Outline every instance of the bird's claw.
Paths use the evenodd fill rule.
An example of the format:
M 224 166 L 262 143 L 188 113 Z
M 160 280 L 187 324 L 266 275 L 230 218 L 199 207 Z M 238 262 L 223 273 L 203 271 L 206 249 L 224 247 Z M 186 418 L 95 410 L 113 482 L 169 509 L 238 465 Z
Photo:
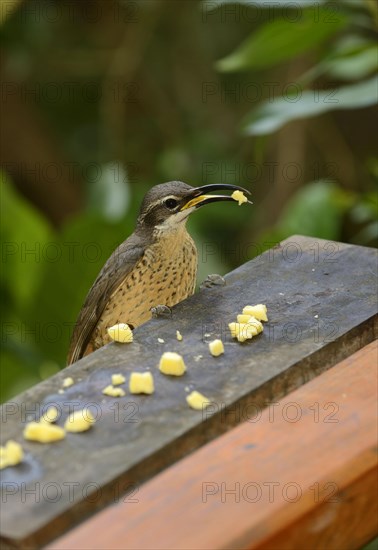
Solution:
M 151 308 L 150 310 L 154 318 L 163 317 L 169 317 L 173 314 L 171 308 L 165 305 L 158 305 L 156 306 Z
M 210 288 L 214 286 L 223 286 L 227 285 L 225 280 L 221 275 L 217 274 L 209 274 L 204 281 L 200 284 L 200 288 L 201 290 L 205 288 Z

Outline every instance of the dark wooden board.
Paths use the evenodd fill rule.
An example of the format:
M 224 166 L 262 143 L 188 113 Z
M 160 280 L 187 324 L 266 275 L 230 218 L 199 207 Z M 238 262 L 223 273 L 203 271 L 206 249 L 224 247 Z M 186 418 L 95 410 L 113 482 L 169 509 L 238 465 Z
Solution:
M 129 488 L 131 483 L 139 483 L 246 418 L 250 402 L 259 407 L 290 392 L 371 341 L 376 333 L 376 250 L 295 236 L 227 275 L 227 286 L 207 289 L 175 307 L 171 319 L 155 319 L 135 331 L 135 342 L 131 345 L 111 344 L 24 393 L 2 407 L 2 442 L 11 438 L 22 442 L 22 428 L 26 421 L 39 416 L 43 407 L 54 402 L 62 411 L 61 425 L 70 410 L 90 404 L 100 417 L 95 427 L 85 434 L 70 434 L 64 441 L 49 445 L 23 442 L 26 458 L 23 465 L 2 472 L 3 505 L 1 511 L 1 535 L 4 542 L 15 545 L 42 544 L 67 529 Z M 230 339 L 227 326 L 245 304 L 267 303 L 270 319 L 263 334 L 242 345 Z M 102 396 L 101 391 L 110 381 L 111 373 L 123 372 L 127 377 L 131 371 L 149 369 L 155 373 L 156 393 L 152 396 L 129 396 L 119 399 Z M 160 353 L 167 350 L 181 352 L 189 369 L 183 378 L 168 378 L 156 371 Z M 214 402 L 205 414 L 189 409 L 185 400 L 187 388 L 200 390 Z M 215 359 L 209 355 L 206 341 L 219 336 L 225 340 L 225 355 Z M 65 376 L 71 376 L 78 382 L 61 395 L 57 392 Z M 182 342 L 176 341 L 176 328 L 185 336 Z M 37 490 L 36 495 L 26 495 L 25 490 Z M 157 337 L 165 339 L 165 344 L 157 344 Z M 93 490 L 93 499 L 85 496 Z
M 285 397 L 274 407 L 266 408 L 257 423 L 245 422 L 169 468 L 139 488 L 133 496 L 99 513 L 49 546 L 49 550 L 116 550 L 174 550 L 178 549 L 205 550 L 225 549 L 294 550 L 299 548 L 358 549 L 378 533 L 378 512 L 377 508 L 378 480 L 376 441 L 377 424 L 376 413 L 377 389 L 377 342 L 373 342 L 307 384 Z

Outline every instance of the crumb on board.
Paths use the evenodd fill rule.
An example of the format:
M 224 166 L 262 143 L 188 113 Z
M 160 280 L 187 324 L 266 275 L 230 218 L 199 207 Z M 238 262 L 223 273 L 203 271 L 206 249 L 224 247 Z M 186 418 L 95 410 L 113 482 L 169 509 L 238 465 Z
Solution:
M 65 377 L 63 381 L 63 388 L 67 388 L 73 385 L 74 383 L 74 381 L 72 377 Z
M 64 427 L 67 432 L 77 433 L 89 430 L 95 422 L 95 418 L 93 416 L 91 412 L 88 408 L 85 408 L 80 410 L 72 412 L 66 420 Z
M 124 323 L 119 323 L 107 329 L 108 334 L 111 339 L 116 342 L 123 343 L 129 343 L 133 342 L 133 333 L 131 329 L 128 324 Z
M 216 357 L 224 353 L 224 346 L 222 340 L 218 339 L 215 339 L 209 343 L 209 350 L 211 354 L 215 357 Z
M 122 374 L 113 374 L 111 378 L 112 384 L 113 386 L 120 385 L 124 383 L 125 383 L 126 379 Z
M 124 389 L 117 387 L 112 386 L 111 384 L 107 386 L 102 390 L 102 394 L 112 397 L 121 397 L 125 396 L 125 392 Z
M 66 435 L 65 431 L 62 427 L 58 426 L 45 422 L 30 422 L 24 427 L 23 435 L 26 440 L 34 441 L 42 443 L 48 443 L 64 439 Z
M 12 440 L 8 440 L 5 445 L 0 447 L 0 470 L 7 467 L 16 465 L 22 462 L 24 455 L 22 447 L 20 444 Z
M 54 406 L 50 406 L 42 415 L 39 420 L 39 422 L 45 422 L 50 424 L 55 422 L 58 418 L 59 414 L 57 408 Z
M 243 308 L 243 314 L 245 315 L 249 315 L 255 318 L 260 321 L 264 321 L 264 322 L 268 321 L 267 312 L 267 306 L 264 304 L 259 304 L 252 306 L 248 305 Z
M 202 410 L 207 407 L 210 403 L 210 400 L 198 391 L 192 391 L 187 397 L 186 395 L 186 400 L 190 407 L 196 410 Z
M 135 394 L 150 394 L 154 393 L 154 382 L 153 377 L 151 372 L 137 373 L 139 372 L 132 372 L 130 376 L 129 389 L 130 393 Z
M 159 370 L 164 374 L 174 376 L 181 376 L 186 372 L 186 367 L 183 358 L 180 354 L 173 352 L 165 352 L 161 357 L 159 364 Z
M 240 342 L 244 342 L 263 332 L 264 327 L 261 321 L 268 321 L 267 308 L 265 304 L 258 304 L 253 306 L 249 305 L 245 306 L 242 313 L 237 315 L 237 321 L 228 324 L 232 337 L 237 339 Z

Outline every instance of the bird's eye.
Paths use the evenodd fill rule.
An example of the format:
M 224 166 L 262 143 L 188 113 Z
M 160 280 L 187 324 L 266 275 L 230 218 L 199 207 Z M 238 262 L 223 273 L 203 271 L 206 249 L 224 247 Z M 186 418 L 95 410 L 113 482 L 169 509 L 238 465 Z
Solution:
M 171 209 L 171 210 L 176 208 L 178 204 L 178 201 L 172 198 L 169 198 L 164 201 L 165 206 L 169 209 Z

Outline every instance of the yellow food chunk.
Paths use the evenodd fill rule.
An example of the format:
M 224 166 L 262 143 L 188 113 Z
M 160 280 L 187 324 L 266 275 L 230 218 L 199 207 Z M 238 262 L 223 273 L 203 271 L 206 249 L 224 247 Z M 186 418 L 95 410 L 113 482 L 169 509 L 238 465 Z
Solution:
M 215 340 L 209 343 L 209 349 L 211 354 L 215 357 L 216 357 L 224 353 L 224 346 L 222 340 L 218 339 Z
M 186 367 L 182 356 L 174 352 L 165 352 L 161 357 L 159 365 L 159 369 L 163 374 L 176 376 L 180 376 L 184 374 L 186 370 Z
M 244 203 L 248 202 L 248 200 L 247 198 L 242 191 L 238 190 L 237 190 L 233 192 L 231 196 L 235 201 L 237 201 L 239 206 Z
M 243 308 L 243 314 L 252 316 L 256 318 L 257 320 L 262 321 L 268 321 L 267 313 L 267 309 L 266 305 L 262 304 L 256 304 L 258 305 L 250 306 L 248 305 Z
M 23 450 L 20 444 L 12 440 L 9 440 L 4 447 L 0 447 L 0 469 L 10 466 L 14 466 L 22 462 L 24 454 L 23 455 Z
M 263 325 L 260 321 L 255 318 L 251 316 L 249 319 L 248 323 L 245 323 L 250 329 L 252 331 L 253 335 L 254 336 L 261 333 L 264 329 Z
M 165 343 L 165 340 L 161 338 L 156 339 L 158 340 L 158 342 L 162 344 L 163 343 Z
M 29 422 L 26 426 L 23 432 L 23 435 L 25 439 L 33 441 L 37 441 L 43 443 L 47 443 L 64 439 L 66 434 L 64 429 L 58 426 L 50 424 L 46 422 L 38 423 L 40 422 Z
M 6 444 L 5 449 L 8 462 L 11 465 L 15 465 L 21 462 L 23 458 L 23 450 L 20 444 L 12 440 L 9 440 Z
M 130 377 L 129 386 L 130 393 L 134 394 L 138 394 L 142 393 L 147 394 L 152 394 L 154 391 L 154 381 L 151 372 L 146 372 L 142 373 L 132 372 Z
M 67 388 L 73 385 L 74 383 L 74 381 L 72 377 L 68 377 L 63 380 L 63 388 Z
M 238 314 L 237 317 L 237 322 L 243 324 L 247 324 L 251 318 L 252 317 L 251 315 L 243 314 Z
M 183 337 L 181 333 L 179 332 L 181 331 L 176 330 L 176 337 L 178 341 L 182 341 L 183 339 Z
M 233 322 L 234 323 L 229 323 L 229 326 L 232 337 L 237 339 L 239 342 L 243 342 L 249 339 L 258 334 L 257 330 L 253 325 L 241 323 L 237 323 Z
M 125 378 L 122 374 L 113 374 L 112 377 L 112 385 L 114 386 L 119 385 L 124 383 L 126 379 Z
M 125 391 L 121 388 L 115 388 L 114 386 L 110 385 L 109 385 L 103 389 L 102 392 L 105 395 L 113 397 L 121 397 L 125 396 Z
M 232 337 L 237 339 L 239 342 L 243 342 L 248 339 L 252 339 L 253 335 L 250 331 L 247 330 L 247 325 L 243 323 L 239 323 L 234 322 L 230 323 L 229 322 L 229 327 L 231 334 Z
M 51 406 L 44 412 L 38 422 L 54 423 L 57 419 L 59 414 L 57 409 L 55 406 Z
M 124 343 L 131 343 L 133 340 L 133 334 L 131 329 L 128 325 L 124 323 L 120 323 L 111 327 L 107 329 L 108 334 L 112 340 L 117 342 Z
M 202 410 L 207 407 L 210 403 L 209 399 L 202 394 L 197 391 L 192 391 L 186 398 L 187 403 L 191 406 L 190 407 L 196 410 Z
M 67 432 L 72 432 L 74 433 L 86 431 L 91 428 L 91 426 L 95 423 L 95 419 L 89 409 L 85 408 L 81 410 L 75 411 L 69 415 L 66 421 L 64 426 Z

